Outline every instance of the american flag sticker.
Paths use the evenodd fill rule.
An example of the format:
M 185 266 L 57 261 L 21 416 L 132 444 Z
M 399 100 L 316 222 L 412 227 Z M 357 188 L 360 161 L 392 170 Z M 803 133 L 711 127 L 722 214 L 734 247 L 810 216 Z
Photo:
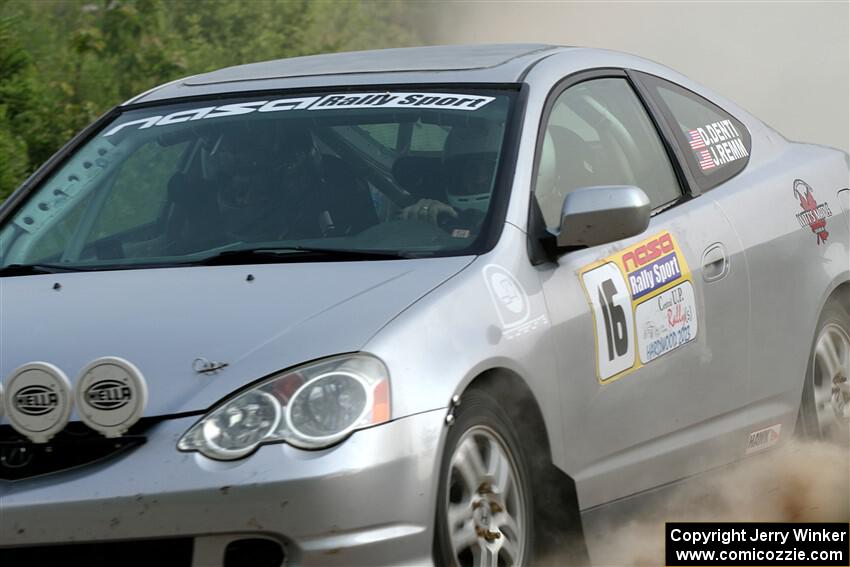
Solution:
M 701 149 L 706 147 L 706 144 L 703 140 L 698 131 L 699 130 L 694 129 L 689 131 L 689 142 L 692 149 L 697 150 Z
M 688 131 L 689 144 L 696 154 L 700 167 L 704 171 L 717 167 L 709 152 L 706 144 L 698 129 Z
M 703 149 L 698 152 L 697 157 L 701 170 L 708 170 L 716 167 L 713 159 L 707 149 Z

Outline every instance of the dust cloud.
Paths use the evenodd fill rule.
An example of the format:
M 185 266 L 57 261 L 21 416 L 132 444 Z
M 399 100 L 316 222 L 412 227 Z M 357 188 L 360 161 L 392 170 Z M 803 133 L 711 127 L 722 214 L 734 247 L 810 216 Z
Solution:
M 469 1 L 431 2 L 432 11 L 421 20 L 421 34 L 427 43 L 461 44 L 499 42 L 535 42 L 608 48 L 637 54 L 671 66 L 736 102 L 791 139 L 831 145 L 847 151 L 850 146 L 850 117 L 847 102 L 850 91 L 850 10 L 847 2 L 699 2 Z M 850 457 L 847 449 L 833 444 L 794 442 L 787 446 L 758 455 L 675 489 L 624 517 L 606 518 L 599 541 L 589 541 L 591 558 L 596 566 L 656 566 L 664 564 L 664 524 L 668 521 L 765 521 L 788 522 L 827 521 L 850 522 Z M 556 557 L 548 557 L 537 564 L 567 565 Z
M 436 1 L 429 3 L 431 14 L 420 19 L 420 35 L 429 43 L 451 44 L 525 42 L 606 48 L 636 54 L 665 64 L 736 102 L 791 140 L 823 144 L 850 151 L 850 106 L 850 3 L 843 1 L 745 1 L 727 2 L 705 1 L 514 1 Z
M 601 545 L 591 546 L 591 558 L 594 566 L 653 567 L 664 564 L 664 524 L 669 521 L 756 522 L 850 522 L 850 456 L 848 448 L 826 443 L 807 443 L 795 441 L 785 447 L 743 461 L 712 474 L 704 480 L 696 480 L 674 490 L 664 499 L 641 509 L 638 513 L 619 521 L 611 520 Z

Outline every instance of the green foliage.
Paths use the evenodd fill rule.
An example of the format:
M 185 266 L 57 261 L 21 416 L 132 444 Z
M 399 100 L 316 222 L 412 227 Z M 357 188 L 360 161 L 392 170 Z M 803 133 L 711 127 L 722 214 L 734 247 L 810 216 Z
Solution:
M 13 122 L 9 117 L 10 112 L 19 115 L 25 108 L 30 96 L 25 74 L 30 64 L 29 55 L 16 40 L 14 32 L 16 21 L 11 17 L 0 17 L 0 198 L 4 197 L 3 188 L 14 187 L 26 175 L 28 168 L 27 145 L 23 138 L 16 134 Z
M 12 134 L 9 122 L 5 115 L 5 109 L 0 105 L 0 199 L 3 195 L 2 192 L 3 188 L 13 188 L 23 180 L 27 173 L 28 167 L 28 159 L 26 142 Z
M 71 136 L 114 105 L 159 84 L 185 76 L 237 64 L 316 53 L 407 45 L 417 41 L 410 30 L 420 8 L 417 4 L 372 0 L 256 0 L 243 2 L 219 0 L 0 0 L 0 201 L 7 196 L 24 178 L 54 153 Z

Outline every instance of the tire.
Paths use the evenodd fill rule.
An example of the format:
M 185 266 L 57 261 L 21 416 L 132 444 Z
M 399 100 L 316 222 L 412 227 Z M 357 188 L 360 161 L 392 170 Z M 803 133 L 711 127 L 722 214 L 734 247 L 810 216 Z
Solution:
M 831 299 L 824 308 L 819 320 L 808 363 L 798 423 L 804 438 L 812 440 L 834 441 L 847 446 L 850 441 L 850 307 L 846 294 L 841 294 L 836 298 Z
M 534 507 L 527 456 L 508 415 L 491 394 L 484 390 L 471 390 L 464 393 L 461 404 L 454 413 L 454 421 L 448 433 L 440 469 L 434 549 L 434 558 L 437 565 L 449 567 L 494 566 L 504 567 L 533 565 L 534 535 Z

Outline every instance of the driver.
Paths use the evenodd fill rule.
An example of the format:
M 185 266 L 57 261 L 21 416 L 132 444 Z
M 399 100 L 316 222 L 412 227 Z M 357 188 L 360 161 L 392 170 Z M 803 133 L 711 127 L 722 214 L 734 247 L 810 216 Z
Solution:
M 283 128 L 275 121 L 252 121 L 240 131 L 223 133 L 210 145 L 205 162 L 207 177 L 214 180 L 218 186 L 218 201 L 224 228 L 231 236 L 247 242 L 273 241 L 289 238 L 320 237 L 331 227 L 332 221 L 323 201 L 320 156 L 311 133 L 306 128 L 290 125 Z
M 479 122 L 474 124 L 454 127 L 447 138 L 444 152 L 445 200 L 423 199 L 401 210 L 401 219 L 425 221 L 462 231 L 477 230 L 489 207 L 498 156 L 501 144 L 501 129 L 488 122 Z

